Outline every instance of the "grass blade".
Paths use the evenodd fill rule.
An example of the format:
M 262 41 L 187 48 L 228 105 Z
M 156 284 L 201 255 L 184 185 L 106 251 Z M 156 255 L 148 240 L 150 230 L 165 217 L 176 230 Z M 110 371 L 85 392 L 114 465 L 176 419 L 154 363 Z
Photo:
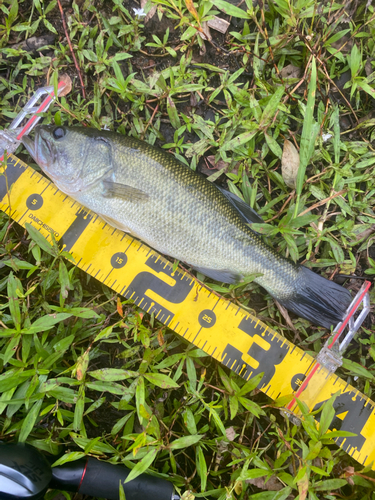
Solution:
M 312 66 L 306 110 L 303 125 L 300 146 L 300 163 L 296 181 L 296 187 L 297 199 L 294 217 L 297 217 L 298 213 L 299 201 L 304 181 L 305 172 L 311 156 L 311 143 L 313 139 L 315 144 L 315 137 L 312 137 L 316 131 L 314 124 L 314 111 L 316 88 L 316 66 L 315 57 L 312 60 Z
M 151 464 L 154 460 L 158 451 L 158 448 L 153 448 L 139 461 L 131 471 L 126 479 L 125 483 L 127 483 L 134 479 L 147 470 Z

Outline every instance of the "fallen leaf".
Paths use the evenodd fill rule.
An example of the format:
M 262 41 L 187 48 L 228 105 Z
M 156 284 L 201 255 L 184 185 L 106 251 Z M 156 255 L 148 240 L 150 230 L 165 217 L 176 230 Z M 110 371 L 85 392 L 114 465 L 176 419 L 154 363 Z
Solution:
M 164 341 L 165 343 L 164 338 L 162 330 L 159 330 L 157 337 L 158 338 L 158 342 L 161 347 L 162 345 L 163 347 Z
M 293 65 L 294 64 L 290 64 L 286 66 L 280 71 L 280 75 L 281 75 L 283 79 L 299 79 L 302 75 L 302 69 Z
M 259 478 L 247 479 L 246 478 L 246 483 L 253 485 L 260 489 L 266 489 L 265 486 L 265 478 L 263 477 L 257 477 Z
M 118 314 L 123 318 L 124 316 L 123 312 L 122 305 L 120 297 L 117 297 L 117 302 L 116 306 Z
M 201 173 L 209 176 L 216 172 L 224 170 L 225 171 L 230 165 L 230 164 L 222 160 L 215 162 L 215 158 L 214 154 L 209 156 L 205 157 L 205 164 L 201 168 Z M 238 174 L 238 170 L 241 162 L 236 162 L 230 172 L 234 174 Z
M 211 164 L 211 167 L 207 167 L 210 168 L 220 170 L 224 168 L 229 164 L 223 160 L 219 160 L 216 164 L 215 160 L 215 156 L 213 155 L 211 155 L 207 157 L 208 162 Z
M 60 97 L 65 96 L 71 91 L 72 87 L 72 81 L 70 77 L 66 74 L 64 74 L 60 76 L 59 81 L 62 82 L 60 81 L 64 82 L 65 85 L 63 89 L 60 93 L 59 95 Z
M 290 318 L 289 314 L 286 308 L 279 303 L 279 302 L 275 300 L 275 302 L 281 314 L 284 318 L 287 324 L 296 335 L 298 335 L 298 331 L 293 324 L 293 323 Z
M 363 224 L 359 225 L 359 223 L 356 227 L 355 225 L 352 232 L 355 236 L 356 241 L 361 241 L 365 239 L 372 234 L 375 230 L 375 224 Z
M 344 470 L 344 474 L 340 475 L 340 478 L 342 478 L 346 479 L 348 483 L 352 486 L 355 484 L 353 478 L 353 476 L 359 476 L 370 481 L 375 482 L 375 480 L 374 479 L 364 475 L 360 473 L 357 473 L 352 466 L 347 466 Z
M 224 34 L 226 33 L 230 24 L 229 22 L 216 16 L 212 16 L 214 17 L 208 21 L 208 26 L 211 28 Z
M 199 36 L 204 40 L 212 41 L 212 37 L 210 31 L 209 26 L 207 22 L 203 22 L 201 26 L 201 30 L 198 31 Z M 203 45 L 202 48 L 204 45 L 203 43 Z M 201 55 L 203 55 L 202 53 Z M 205 52 L 205 49 L 204 50 Z
M 198 23 L 200 25 L 199 15 L 198 14 L 196 10 L 192 0 L 185 0 L 185 4 L 190 13 L 191 13 Z
M 338 40 L 332 43 L 331 46 L 333 49 L 340 50 L 341 54 L 346 54 L 351 51 L 354 42 L 353 41 L 350 34 L 346 34 L 343 36 Z
M 371 75 L 370 74 L 374 73 L 373 72 L 372 64 L 370 63 L 374 60 L 368 57 L 365 64 L 365 72 L 367 77 Z
M 86 373 L 89 363 L 89 354 L 91 349 L 91 345 L 77 360 L 76 367 L 76 368 L 73 372 L 73 373 L 79 381 L 83 379 Z
M 289 188 L 296 189 L 296 180 L 300 162 L 299 158 L 299 154 L 293 143 L 288 140 L 284 140 L 284 144 L 282 158 L 282 176 L 285 183 Z
M 246 482 L 255 486 L 260 489 L 270 491 L 278 491 L 282 489 L 283 487 L 282 483 L 280 482 L 276 476 L 271 476 L 267 482 L 267 477 L 262 477 L 251 479 L 247 479 Z
M 157 10 L 157 5 L 154 5 L 149 11 L 144 19 L 144 23 L 147 23 L 155 14 Z M 141 8 L 144 9 L 147 3 L 147 0 L 141 0 Z
M 227 439 L 230 441 L 233 441 L 235 439 L 236 433 L 233 427 L 231 426 L 225 430 Z
M 200 56 L 204 56 L 206 53 L 206 47 L 204 41 L 205 39 L 201 32 L 198 32 L 202 40 L 202 42 L 200 46 L 199 54 Z
M 344 469 L 345 473 L 345 477 L 349 477 L 354 475 L 355 473 L 354 467 L 350 466 L 348 466 Z

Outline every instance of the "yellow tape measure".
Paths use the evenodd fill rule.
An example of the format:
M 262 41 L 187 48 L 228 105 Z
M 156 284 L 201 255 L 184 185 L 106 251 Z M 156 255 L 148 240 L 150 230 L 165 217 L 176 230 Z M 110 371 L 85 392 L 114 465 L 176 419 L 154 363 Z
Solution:
M 148 313 L 153 313 L 158 320 L 226 366 L 246 380 L 260 373 L 264 373 L 259 388 L 270 397 L 274 399 L 291 394 L 297 390 L 314 365 L 315 360 L 243 309 L 220 297 L 179 269 L 174 271 L 171 263 L 142 243 L 128 235 L 111 227 L 95 214 L 91 213 L 56 188 L 53 183 L 13 156 L 9 156 L 5 173 L 0 176 L 0 208 L 21 225 L 27 222 L 36 227 L 48 240 L 51 230 L 64 250 L 71 253 L 78 267 L 139 306 Z M 336 414 L 331 427 L 339 430 L 353 432 L 356 436 L 336 439 L 337 444 L 359 462 L 368 466 L 375 458 L 375 403 L 338 377 L 321 367 L 299 397 L 312 410 L 316 410 L 335 393 L 341 391 L 334 404 Z

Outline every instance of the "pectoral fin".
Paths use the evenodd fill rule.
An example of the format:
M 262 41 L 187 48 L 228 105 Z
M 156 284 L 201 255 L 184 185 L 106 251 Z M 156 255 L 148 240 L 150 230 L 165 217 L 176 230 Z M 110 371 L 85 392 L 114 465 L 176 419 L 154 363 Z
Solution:
M 103 196 L 110 198 L 118 197 L 131 202 L 145 202 L 149 198 L 148 194 L 141 190 L 127 185 L 114 182 L 110 180 L 102 180 L 103 188 Z

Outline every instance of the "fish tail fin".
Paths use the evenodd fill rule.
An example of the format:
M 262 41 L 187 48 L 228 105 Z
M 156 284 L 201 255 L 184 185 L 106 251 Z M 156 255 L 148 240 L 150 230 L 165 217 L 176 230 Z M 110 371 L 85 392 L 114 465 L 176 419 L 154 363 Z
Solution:
M 350 292 L 343 287 L 317 274 L 305 267 L 301 265 L 295 291 L 291 297 L 279 299 L 275 297 L 285 308 L 310 321 L 315 324 L 330 329 L 331 325 L 336 326 L 344 317 L 346 311 L 352 300 Z

